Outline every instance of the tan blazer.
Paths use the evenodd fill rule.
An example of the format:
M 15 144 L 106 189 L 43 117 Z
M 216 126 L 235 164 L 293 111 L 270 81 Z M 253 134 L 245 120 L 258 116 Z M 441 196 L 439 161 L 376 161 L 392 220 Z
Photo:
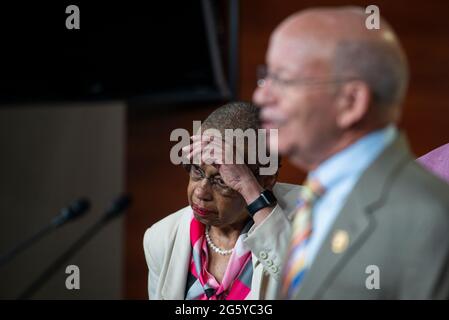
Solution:
M 189 227 L 192 214 L 192 208 L 188 206 L 166 217 L 152 226 L 145 232 L 143 244 L 147 264 L 149 269 L 148 280 L 148 291 L 150 299 L 176 299 L 180 300 L 185 298 L 186 284 L 191 252 Z M 249 230 L 247 239 L 243 242 L 252 250 L 253 276 L 251 286 L 251 292 L 246 299 L 274 299 L 282 267 L 283 256 L 287 246 L 290 235 L 290 224 L 293 214 L 300 187 L 295 185 L 281 183 L 277 183 L 272 190 L 279 202 L 262 224 Z
M 347 199 L 304 278 L 295 298 L 299 300 L 314 299 L 375 299 L 379 300 L 404 299 L 449 299 L 449 185 L 425 170 L 415 161 L 415 157 L 411 154 L 405 137 L 401 136 L 385 149 L 361 176 Z M 336 240 L 337 234 L 346 234 L 346 244 Z M 373 282 L 373 275 L 378 279 L 378 288 L 369 287 Z

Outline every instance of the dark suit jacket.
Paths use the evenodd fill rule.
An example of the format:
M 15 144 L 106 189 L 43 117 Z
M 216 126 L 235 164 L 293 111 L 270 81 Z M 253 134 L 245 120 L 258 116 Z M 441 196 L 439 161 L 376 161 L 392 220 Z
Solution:
M 399 137 L 386 149 L 362 175 L 348 198 L 304 279 L 296 298 L 301 299 L 449 299 L 449 185 L 434 176 L 416 163 L 404 137 Z M 366 285 L 367 278 L 373 275 L 373 271 L 366 268 L 371 265 L 378 267 L 379 289 L 368 289 Z M 338 230 L 348 236 L 348 246 L 340 243 L 339 248 L 346 248 L 339 253 L 335 248 L 335 235 Z

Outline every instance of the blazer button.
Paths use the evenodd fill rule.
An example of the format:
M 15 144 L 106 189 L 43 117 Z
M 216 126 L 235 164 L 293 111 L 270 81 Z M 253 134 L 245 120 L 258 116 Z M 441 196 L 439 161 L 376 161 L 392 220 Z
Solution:
M 270 268 L 273 273 L 277 273 L 278 269 L 278 267 L 274 265 L 270 267 Z
M 266 261 L 266 265 L 270 267 L 271 266 L 273 265 L 273 261 L 271 259 L 267 259 Z
M 259 255 L 260 258 L 264 260 L 267 259 L 268 256 L 266 252 L 265 251 L 261 251 Z

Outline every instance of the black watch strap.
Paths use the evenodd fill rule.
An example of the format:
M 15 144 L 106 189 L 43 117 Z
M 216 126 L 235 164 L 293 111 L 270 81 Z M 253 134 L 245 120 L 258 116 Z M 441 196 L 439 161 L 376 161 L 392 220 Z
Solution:
M 272 191 L 268 190 L 264 190 L 257 199 L 247 206 L 247 210 L 250 216 L 252 217 L 260 210 L 266 207 L 271 207 L 275 205 L 277 201 Z

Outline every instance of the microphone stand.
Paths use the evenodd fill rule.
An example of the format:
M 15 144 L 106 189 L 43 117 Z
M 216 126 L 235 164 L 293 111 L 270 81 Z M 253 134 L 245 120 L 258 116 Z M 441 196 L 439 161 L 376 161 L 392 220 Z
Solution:
M 78 251 L 111 220 L 119 216 L 129 207 L 131 200 L 129 196 L 125 195 L 117 198 L 110 209 L 79 238 L 58 258 L 40 274 L 38 278 L 19 295 L 17 299 L 21 300 L 28 299 L 36 293 L 55 273 L 60 267 Z
M 67 222 L 77 218 L 82 215 L 90 209 L 90 202 L 86 199 L 82 198 L 74 202 L 68 207 L 62 209 L 59 215 L 52 219 L 50 223 L 38 231 L 33 235 L 18 244 L 5 254 L 0 257 L 0 267 L 8 262 L 14 258 L 18 254 L 26 249 L 52 231 L 56 229 L 61 226 Z

